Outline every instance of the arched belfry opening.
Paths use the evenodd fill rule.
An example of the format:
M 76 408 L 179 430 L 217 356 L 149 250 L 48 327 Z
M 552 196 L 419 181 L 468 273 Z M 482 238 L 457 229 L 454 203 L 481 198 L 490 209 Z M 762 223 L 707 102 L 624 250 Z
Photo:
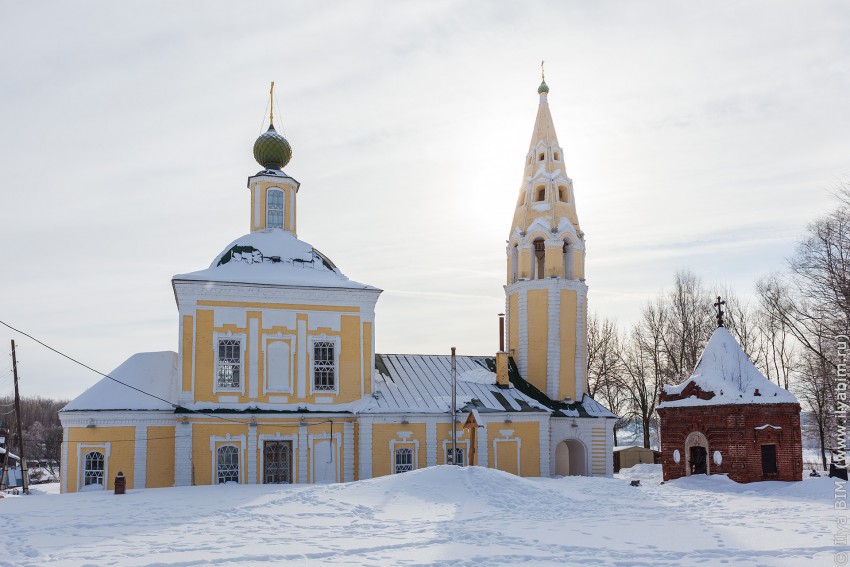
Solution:
M 566 439 L 557 444 L 555 455 L 555 474 L 559 476 L 585 476 L 588 474 L 587 469 L 587 452 L 586 448 L 582 442 L 576 439 Z
M 563 244 L 563 264 L 564 270 L 563 277 L 566 279 L 574 279 L 574 275 L 573 250 L 569 241 L 565 240 Z
M 533 257 L 534 261 L 533 272 L 533 279 L 545 279 L 545 241 L 541 238 L 533 240 Z

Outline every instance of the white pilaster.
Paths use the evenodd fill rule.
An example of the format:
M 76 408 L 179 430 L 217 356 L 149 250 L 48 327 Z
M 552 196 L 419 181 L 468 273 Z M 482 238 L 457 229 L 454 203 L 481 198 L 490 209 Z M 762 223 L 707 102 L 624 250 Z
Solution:
M 429 422 L 426 425 L 426 466 L 436 466 L 437 462 L 437 431 L 436 422 Z
M 354 481 L 354 455 L 355 451 L 354 442 L 354 426 L 353 422 L 345 422 L 343 433 L 343 451 L 344 459 L 343 482 L 350 482 Z
M 247 475 L 246 484 L 257 484 L 257 457 L 258 453 L 257 448 L 257 428 L 256 423 L 251 423 L 248 428 L 247 449 Z
M 299 439 L 298 446 L 299 455 L 298 464 L 298 484 L 305 484 L 309 483 L 308 466 L 308 438 L 306 425 L 304 425 L 299 427 L 298 432 Z
M 372 478 L 372 425 L 371 421 L 366 421 L 361 418 L 359 425 L 359 480 L 363 480 Z
M 550 449 L 550 425 L 548 417 L 540 420 L 539 427 L 540 477 L 547 477 L 551 476 L 550 462 L 551 460 Z
M 134 459 L 134 474 L 133 485 L 134 489 L 141 488 L 146 488 L 147 451 L 147 426 L 143 425 L 136 425 L 135 430 Z
M 297 324 L 297 341 L 296 345 L 297 359 L 297 395 L 300 399 L 308 396 L 307 383 L 307 348 L 306 321 L 300 319 Z
M 488 461 L 488 443 L 487 424 L 486 422 L 480 425 L 484 427 L 479 427 L 477 433 L 477 446 L 478 466 L 487 467 L 489 466 Z
M 187 422 L 180 422 L 175 428 L 175 486 L 189 486 L 193 484 L 192 471 L 192 425 Z
M 250 344 L 249 359 L 248 388 L 248 394 L 250 398 L 254 399 L 258 396 L 259 366 L 259 354 L 261 347 L 261 335 L 259 332 L 259 321 L 255 318 L 250 318 L 249 331 L 247 339 L 249 346 Z

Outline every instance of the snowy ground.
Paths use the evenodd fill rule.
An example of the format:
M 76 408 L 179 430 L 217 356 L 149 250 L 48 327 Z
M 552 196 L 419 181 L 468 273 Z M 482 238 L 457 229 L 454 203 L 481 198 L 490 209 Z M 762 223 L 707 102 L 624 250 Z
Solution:
M 774 566 L 833 565 L 833 554 L 846 549 L 832 545 L 836 529 L 831 478 L 817 478 L 798 483 L 765 483 L 738 485 L 723 477 L 693 477 L 661 485 L 658 465 L 639 465 L 616 478 L 523 479 L 489 469 L 437 467 L 356 483 L 319 486 L 251 486 L 237 485 L 139 490 L 120 497 L 107 492 L 0 499 L 0 529 L 9 536 L 0 542 L 0 565 L 253 565 L 272 564 L 311 565 L 560 565 L 675 566 L 686 565 Z M 641 487 L 628 486 L 631 478 L 641 478 Z M 49 494 L 52 485 L 39 485 L 38 490 Z

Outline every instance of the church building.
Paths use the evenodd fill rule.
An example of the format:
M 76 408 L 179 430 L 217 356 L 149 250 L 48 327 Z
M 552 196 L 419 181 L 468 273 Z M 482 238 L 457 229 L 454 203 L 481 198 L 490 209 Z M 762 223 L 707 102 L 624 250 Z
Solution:
M 62 492 L 112 489 L 115 475 L 122 472 L 130 488 L 242 483 L 314 483 L 347 482 L 444 464 L 486 466 L 523 476 L 612 475 L 612 428 L 617 417 L 587 395 L 586 368 L 587 287 L 584 272 L 584 235 L 579 226 L 572 180 L 568 177 L 548 104 L 548 86 L 543 82 L 538 89 L 539 106 L 508 240 L 506 286 L 507 327 L 503 349 L 493 355 L 456 357 L 457 396 L 456 449 L 452 451 L 452 358 L 447 355 L 375 354 L 375 307 L 382 290 L 347 278 L 334 262 L 297 234 L 297 198 L 302 184 L 284 171 L 294 154 L 288 141 L 276 131 L 272 115 L 268 129 L 254 143 L 254 156 L 262 169 L 247 179 L 247 197 L 250 201 L 249 233 L 227 244 L 207 268 L 172 277 L 178 315 L 177 352 L 137 353 L 62 409 Z

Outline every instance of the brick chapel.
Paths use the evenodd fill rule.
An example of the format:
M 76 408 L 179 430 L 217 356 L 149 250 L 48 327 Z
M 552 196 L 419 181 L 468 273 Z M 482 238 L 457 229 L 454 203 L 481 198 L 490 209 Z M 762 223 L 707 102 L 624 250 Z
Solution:
M 794 395 L 765 378 L 753 364 L 732 335 L 723 325 L 722 311 L 719 311 L 717 328 L 708 342 L 691 377 L 678 386 L 665 386 L 661 392 L 659 407 L 663 477 L 665 481 L 695 474 L 727 474 L 730 479 L 742 483 L 766 480 L 802 481 L 802 451 L 799 402 Z

